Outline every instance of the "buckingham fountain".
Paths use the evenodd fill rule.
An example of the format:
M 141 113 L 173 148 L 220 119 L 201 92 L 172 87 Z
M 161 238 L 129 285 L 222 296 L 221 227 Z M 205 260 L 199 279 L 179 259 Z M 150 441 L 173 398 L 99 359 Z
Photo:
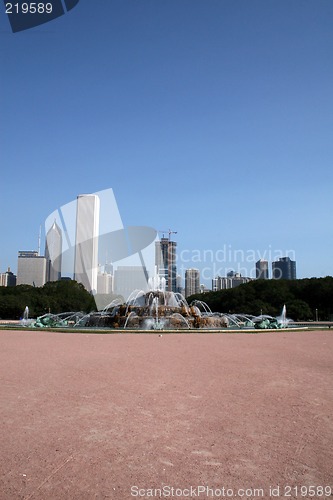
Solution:
M 182 294 L 165 290 L 165 278 L 155 277 L 149 279 L 148 285 L 149 291 L 135 290 L 131 293 L 126 302 L 116 299 L 111 302 L 102 310 L 86 314 L 82 312 L 69 312 L 58 314 L 49 313 L 39 317 L 31 326 L 39 327 L 64 328 L 90 328 L 136 330 L 186 330 L 265 329 L 277 329 L 286 327 L 290 320 L 286 320 L 286 310 L 284 305 L 281 315 L 276 318 L 266 315 L 255 316 L 247 314 L 229 314 L 217 312 L 213 312 L 205 302 L 200 300 L 194 300 L 189 304 Z

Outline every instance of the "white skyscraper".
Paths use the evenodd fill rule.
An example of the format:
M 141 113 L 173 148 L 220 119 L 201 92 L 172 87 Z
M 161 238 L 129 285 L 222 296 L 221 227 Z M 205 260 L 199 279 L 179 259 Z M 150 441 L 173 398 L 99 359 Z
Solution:
M 19 251 L 18 256 L 17 279 L 16 285 L 26 284 L 37 287 L 41 287 L 45 284 L 46 272 L 46 261 L 45 257 L 39 255 L 38 251 Z
M 98 196 L 93 194 L 85 194 L 77 197 L 76 231 L 75 242 L 74 273 L 74 279 L 82 284 L 89 292 L 96 293 L 97 287 L 98 261 L 98 247 L 100 201 Z

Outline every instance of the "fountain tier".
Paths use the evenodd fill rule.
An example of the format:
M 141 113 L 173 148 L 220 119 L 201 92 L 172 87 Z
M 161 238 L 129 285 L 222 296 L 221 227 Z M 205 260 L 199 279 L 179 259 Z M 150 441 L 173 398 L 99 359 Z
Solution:
M 218 313 L 214 314 L 204 309 L 202 310 L 194 303 L 189 305 L 182 294 L 161 290 L 155 290 L 145 293 L 146 292 L 136 290 L 131 294 L 126 303 L 119 305 L 110 304 L 103 311 L 91 314 L 85 326 L 100 326 L 114 328 L 155 330 L 170 329 L 217 328 L 215 329 L 228 327 L 228 319 L 223 315 Z

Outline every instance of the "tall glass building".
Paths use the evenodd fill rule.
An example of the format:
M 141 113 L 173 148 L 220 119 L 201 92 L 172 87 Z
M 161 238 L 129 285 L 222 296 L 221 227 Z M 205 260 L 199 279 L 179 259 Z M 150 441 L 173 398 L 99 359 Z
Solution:
M 267 279 L 269 278 L 268 265 L 268 261 L 263 259 L 260 259 L 260 260 L 256 262 L 256 278 L 259 279 Z
M 45 251 L 46 265 L 46 282 L 53 281 L 57 281 L 61 279 L 61 270 L 62 248 L 62 234 L 61 230 L 55 220 L 54 222 L 48 231 L 46 235 Z
M 289 257 L 283 257 L 276 261 L 272 262 L 272 278 L 275 279 L 296 279 L 296 261 L 292 261 Z

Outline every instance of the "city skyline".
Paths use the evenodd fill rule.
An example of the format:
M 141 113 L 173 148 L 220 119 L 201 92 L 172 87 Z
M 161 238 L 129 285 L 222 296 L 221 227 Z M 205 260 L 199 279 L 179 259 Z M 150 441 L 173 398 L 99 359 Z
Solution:
M 171 238 L 178 231 L 157 231 L 152 228 L 142 227 L 124 228 L 113 191 L 109 188 L 98 193 L 82 194 L 77 195 L 76 199 L 53 211 L 45 220 L 45 255 L 41 256 L 40 252 L 42 232 L 40 227 L 38 238 L 38 250 L 25 252 L 47 258 L 45 282 L 60 279 L 60 276 L 73 278 L 82 283 L 88 291 L 97 292 L 97 274 L 107 274 L 109 268 L 136 269 L 139 262 L 145 276 L 145 281 L 155 276 L 163 279 L 167 290 L 176 291 L 183 286 L 177 282 L 179 278 L 184 281 L 186 289 L 186 274 L 191 268 L 193 262 L 199 263 L 204 282 L 212 281 L 212 290 L 217 289 L 214 280 L 221 278 L 225 279 L 237 276 L 241 279 L 238 284 L 247 279 L 269 278 L 269 263 L 272 268 L 272 278 L 296 279 L 296 264 L 294 251 L 287 251 L 285 256 L 280 250 L 274 252 L 270 249 L 264 253 L 265 259 L 261 258 L 255 262 L 258 252 L 249 250 L 245 251 L 232 249 L 231 245 L 218 249 L 215 253 L 210 250 L 182 250 L 180 255 L 177 254 L 177 242 Z M 100 285 L 104 288 L 110 285 L 103 281 L 100 275 Z M 163 235 L 160 239 L 156 236 L 159 232 Z M 100 210 L 101 198 L 103 209 Z M 56 220 L 61 221 L 59 227 Z M 19 251 L 19 256 L 24 252 Z M 67 262 L 62 266 L 63 261 Z
M 255 277 L 252 268 L 252 273 L 240 272 L 239 263 L 254 261 L 255 253 L 232 252 L 230 247 L 222 249 L 214 254 L 210 251 L 199 252 L 183 251 L 181 255 L 177 255 L 177 242 L 171 238 L 178 231 L 156 231 L 148 227 L 122 228 L 119 232 L 120 214 L 112 188 L 98 193 L 79 194 L 76 199 L 52 212 L 45 221 L 45 256 L 40 256 L 41 230 L 38 241 L 39 251 L 19 251 L 18 263 L 23 262 L 22 257 L 26 254 L 44 259 L 46 263 L 46 270 L 43 280 L 47 282 L 69 277 L 82 283 L 88 291 L 99 294 L 115 292 L 124 295 L 122 290 L 126 290 L 125 295 L 130 293 L 129 289 L 146 289 L 152 279 L 163 280 L 165 289 L 171 291 L 180 291 L 184 284 L 185 294 L 189 294 L 188 289 L 195 274 L 196 290 L 200 287 L 200 270 L 191 268 L 187 263 L 191 262 L 190 255 L 198 263 L 201 258 L 204 265 L 215 260 L 213 266 L 206 266 L 203 271 L 210 274 L 204 276 L 204 280 L 212 280 L 212 290 L 234 287 L 255 278 L 269 279 L 268 260 L 261 259 L 255 263 Z M 296 262 L 288 256 L 278 257 L 271 255 L 272 278 L 296 279 Z M 39 277 L 33 279 L 30 275 L 26 282 L 23 278 L 26 273 L 21 271 L 16 282 L 31 284 L 37 282 L 42 285 Z M 106 260 L 104 266 L 100 258 L 105 252 L 106 256 L 119 256 L 114 260 Z M 216 262 L 225 264 L 225 271 L 215 270 Z M 129 277 L 116 278 L 126 272 Z M 161 239 L 156 238 L 158 233 L 164 234 Z M 232 256 L 238 259 L 237 263 L 232 261 Z M 133 270 L 133 278 L 127 273 Z M 111 268 L 116 270 L 108 276 Z M 57 220 L 61 221 L 61 227 L 57 224 Z M 63 260 L 67 261 L 63 268 L 62 264 Z M 30 257 L 27 262 L 34 262 Z M 101 199 L 103 209 L 100 211 Z M 103 252 L 99 252 L 101 245 Z
M 37 249 L 38 227 L 53 209 L 75 198 L 77 193 L 96 192 L 110 186 L 114 189 L 125 226 L 145 225 L 157 229 L 172 227 L 177 233 L 178 255 L 211 252 L 215 255 L 225 248 L 245 256 L 244 268 L 253 267 L 258 259 L 276 260 L 293 252 L 299 278 L 332 275 L 331 251 L 333 236 L 330 226 L 333 146 L 330 132 L 332 125 L 333 36 L 331 26 L 333 6 L 329 1 L 289 2 L 283 0 L 273 5 L 264 1 L 195 3 L 190 0 L 128 3 L 121 1 L 103 2 L 93 12 L 88 4 L 81 2 L 69 14 L 43 26 L 15 34 L 11 33 L 7 17 L 0 15 L 3 97 L 1 101 L 1 159 L 2 171 L 0 271 L 4 272 L 9 267 L 17 273 L 17 251 L 23 248 Z M 207 262 L 192 259 L 186 267 L 208 267 Z M 210 261 L 212 278 L 221 268 Z M 251 251 L 256 254 L 254 263 L 247 262 L 246 255 Z M 209 284 L 210 279 L 201 273 L 202 281 Z M 236 258 L 229 266 L 235 268 Z
M 150 252 L 147 270 L 145 261 L 141 262 L 147 278 L 154 275 L 164 278 L 168 290 L 168 277 L 170 272 L 173 291 L 176 287 L 175 281 L 180 274 L 184 280 L 186 271 L 190 269 L 193 262 L 204 265 L 204 272 L 209 274 L 205 276 L 205 280 L 223 275 L 236 274 L 246 276 L 251 274 L 251 278 L 269 278 L 268 265 L 272 266 L 278 261 L 290 260 L 290 252 L 285 252 L 289 255 L 283 257 L 281 251 L 274 252 L 270 249 L 263 254 L 270 259 L 255 261 L 257 252 L 251 250 L 246 252 L 228 247 L 218 249 L 215 253 L 209 249 L 197 250 L 186 249 L 177 254 L 177 242 L 172 239 L 170 234 L 168 238 L 162 237 L 153 241 L 155 258 L 152 262 L 153 254 L 150 245 L 146 247 Z M 40 249 L 26 251 L 45 258 L 48 262 L 46 277 L 46 281 L 58 280 L 57 276 L 70 277 L 75 275 L 75 262 L 82 253 L 82 249 L 87 252 L 84 268 L 88 265 L 89 274 L 94 267 L 94 273 L 107 272 L 109 268 L 123 266 L 123 260 L 105 261 L 97 260 L 99 241 L 103 241 L 103 251 L 107 250 L 106 255 L 122 252 L 123 242 L 116 233 L 114 238 L 112 232 L 107 235 L 101 234 L 98 220 L 100 215 L 99 208 L 94 217 L 91 212 L 97 211 L 85 207 L 84 223 L 77 214 L 72 228 L 66 225 L 66 221 L 64 218 L 64 224 L 67 240 L 68 236 L 67 231 L 75 233 L 75 244 L 69 251 L 66 240 L 62 245 L 62 231 L 55 220 L 46 233 L 44 255 L 41 255 Z M 98 195 L 94 194 L 77 196 L 76 205 L 72 202 L 68 204 L 77 213 L 80 209 L 79 200 L 91 198 L 99 200 Z M 262 276 L 258 276 L 258 266 L 263 262 L 268 273 Z M 65 265 L 62 269 L 62 260 L 63 255 L 67 256 Z M 46 220 L 46 227 L 49 220 L 58 211 L 54 211 Z M 94 266 L 90 261 L 90 253 L 94 254 Z M 41 230 L 38 239 L 39 248 L 41 243 Z M 94 238 L 87 237 L 94 232 Z M 134 234 L 134 239 L 138 237 L 139 233 Z M 93 222 L 93 227 L 86 222 Z M 138 238 L 136 245 L 141 244 Z M 69 252 L 72 258 L 67 258 Z M 138 227 L 137 230 L 147 229 Z M 250 266 L 250 273 L 246 272 Z M 132 266 L 132 261 L 127 265 Z M 248 268 L 243 266 L 249 264 Z M 154 231 L 151 227 L 149 231 Z M 291 255 L 294 259 L 292 250 Z

